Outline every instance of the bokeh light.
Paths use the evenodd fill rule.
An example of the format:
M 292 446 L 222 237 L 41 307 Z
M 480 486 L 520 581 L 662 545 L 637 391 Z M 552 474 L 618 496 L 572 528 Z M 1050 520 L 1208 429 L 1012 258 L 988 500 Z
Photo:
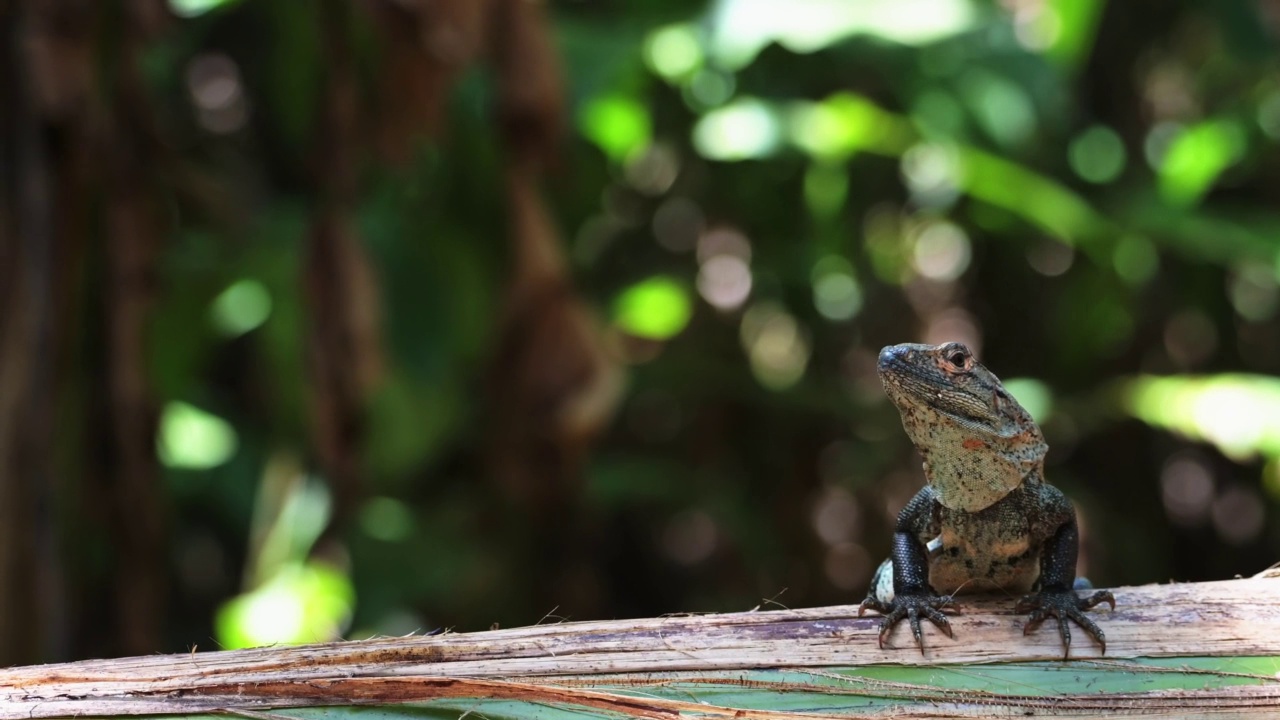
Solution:
M 709 559 L 717 547 L 719 533 L 716 523 L 708 513 L 699 509 L 690 509 L 677 514 L 670 519 L 663 530 L 661 537 L 662 546 L 667 556 L 679 564 L 690 566 L 699 564 Z
M 229 56 L 219 53 L 208 53 L 197 56 L 190 61 L 186 75 L 188 89 L 197 113 L 197 120 L 201 127 L 215 134 L 226 134 L 239 130 L 247 123 L 249 112 L 249 105 L 245 95 L 238 66 Z
M 693 143 L 696 150 L 704 157 L 712 160 L 733 161 L 764 157 L 775 151 L 781 138 L 781 126 L 774 109 L 762 101 L 752 98 L 740 98 L 729 105 L 710 111 L 698 120 L 693 130 Z
M 806 172 L 804 182 L 804 192 L 806 203 L 810 211 L 815 217 L 830 218 L 837 216 L 848 196 L 849 180 L 847 171 L 841 166 L 815 162 Z
M 1210 359 L 1218 348 L 1218 332 L 1209 316 L 1195 307 L 1176 312 L 1166 323 L 1164 333 L 1164 346 L 1168 355 L 1180 369 L 1194 369 Z
M 686 80 L 699 70 L 705 60 L 696 29 L 689 23 L 681 23 L 662 27 L 650 33 L 646 38 L 643 49 L 643 55 L 646 63 L 656 74 L 670 82 L 678 82 Z
M 216 297 L 210 309 L 211 318 L 215 328 L 224 336 L 231 337 L 242 335 L 259 327 L 269 318 L 272 306 L 270 294 L 262 283 L 251 279 L 242 279 L 234 283 Z
M 1075 250 L 1068 245 L 1050 239 L 1046 239 L 1035 243 L 1026 251 L 1026 258 L 1029 265 L 1035 272 L 1048 277 L 1055 277 L 1065 274 L 1073 265 L 1075 258 Z
M 712 54 L 722 63 L 735 68 L 749 64 L 762 49 L 773 41 L 797 53 L 814 52 L 850 35 L 865 34 L 906 45 L 924 45 L 967 31 L 977 18 L 977 12 L 970 0 L 860 0 L 856 2 L 833 2 L 829 0 L 791 0 L 781 3 L 770 0 L 725 0 L 717 4 L 713 17 Z
M 185 18 L 194 18 L 227 5 L 234 4 L 240 0 L 168 0 L 169 7 L 175 15 Z
M 772 390 L 783 390 L 796 384 L 804 375 L 810 356 L 811 348 L 805 331 L 796 318 L 781 307 L 772 303 L 759 303 L 751 307 L 743 316 L 740 335 L 754 375 L 761 384 Z
M 710 230 L 701 236 L 697 245 L 697 257 L 699 264 L 697 283 L 699 293 L 708 303 L 720 310 L 732 310 L 741 306 L 749 296 L 754 282 L 750 266 L 752 252 L 750 242 L 745 235 L 735 229 L 721 227 Z
M 902 176 L 915 201 L 924 206 L 941 206 L 952 202 L 959 196 L 962 180 L 962 171 L 958 153 L 949 145 L 929 143 L 917 145 L 904 154 L 901 163 Z
M 1231 545 L 1245 545 L 1257 539 L 1263 529 L 1265 518 L 1265 513 L 1262 498 L 1251 488 L 1238 484 L 1232 484 L 1225 488 L 1214 500 L 1211 509 L 1211 518 L 1217 534 Z
M 866 98 L 846 92 L 839 92 L 817 103 L 794 102 L 787 106 L 786 119 L 789 139 L 797 147 L 813 157 L 830 162 L 846 159 L 853 153 L 861 150 L 890 155 L 901 154 L 907 146 L 911 132 L 902 119 L 887 112 Z
M 941 344 L 954 341 L 964 343 L 976 354 L 980 356 L 982 347 L 982 334 L 974 315 L 961 307 L 950 307 L 928 315 L 923 333 L 923 341 L 930 344 Z
M 750 240 L 742 233 L 735 229 L 727 227 L 717 227 L 707 232 L 700 237 L 697 244 L 697 258 L 700 263 L 704 263 L 718 256 L 729 256 L 741 259 L 745 262 L 750 262 L 752 255 Z
M 919 274 L 929 279 L 944 282 L 954 281 L 962 275 L 968 267 L 971 257 L 970 241 L 962 229 L 952 223 L 936 222 L 927 225 L 919 234 L 915 241 L 913 256 L 913 265 Z
M 234 456 L 238 446 L 238 439 L 234 428 L 226 421 L 193 405 L 182 402 L 170 402 L 164 408 L 160 416 L 157 446 L 157 456 L 165 466 L 182 469 L 199 470 L 210 469 L 224 464 Z
M 1235 122 L 1227 120 L 1209 120 L 1186 128 L 1173 137 L 1158 166 L 1159 188 L 1166 200 L 1177 205 L 1189 205 L 1197 203 L 1223 172 L 1236 163 L 1242 156 L 1245 145 L 1243 131 Z
M 840 256 L 827 256 L 815 263 L 811 275 L 814 304 L 819 313 L 832 321 L 844 321 L 853 318 L 863 306 L 862 291 L 849 262 Z
M 1000 145 L 1010 147 L 1019 145 L 1027 141 L 1035 130 L 1037 119 L 1032 101 L 1019 85 L 995 73 L 973 68 L 964 73 L 960 85 L 967 103 L 985 132 Z
M 1241 317 L 1251 322 L 1263 322 L 1275 316 L 1277 309 L 1280 305 L 1280 286 L 1278 286 L 1276 271 L 1270 266 L 1259 263 L 1244 263 L 1237 267 L 1230 277 L 1228 293 L 1232 306 Z
M 732 98 L 737 86 L 736 79 L 732 74 L 718 69 L 704 68 L 695 74 L 685 89 L 684 96 L 687 104 L 696 111 L 701 111 L 722 105 Z
M 1072 139 L 1068 149 L 1068 158 L 1071 166 L 1078 176 L 1087 181 L 1100 184 L 1110 182 L 1117 178 L 1124 169 L 1126 161 L 1126 152 L 1123 142 L 1115 131 L 1103 125 L 1094 125 Z
M 636 152 L 630 154 L 624 168 L 624 174 L 630 186 L 647 195 L 658 196 L 667 192 L 675 182 L 680 172 L 680 158 L 676 150 L 666 143 L 653 143 Z
M 1280 457 L 1280 378 L 1242 374 L 1222 374 L 1209 376 L 1192 376 L 1140 377 L 1127 383 L 1126 406 L 1134 416 L 1155 426 L 1169 429 L 1191 438 L 1211 442 L 1229 457 L 1243 461 L 1260 454 L 1270 457 Z
M 655 240 L 660 246 L 674 253 L 682 253 L 692 251 L 696 246 L 705 228 L 705 219 L 701 208 L 691 199 L 680 196 L 666 198 L 655 210 L 652 221 L 652 229 Z
M 1200 454 L 1192 451 L 1185 451 L 1171 457 L 1165 464 L 1160 476 L 1161 498 L 1170 521 L 1184 527 L 1196 527 L 1202 525 L 1209 519 L 1210 507 L 1215 491 L 1215 483 L 1211 469 Z
M 853 494 L 843 487 L 832 486 L 825 489 L 814 503 L 811 512 L 811 523 L 816 534 L 826 545 L 837 545 L 843 542 L 850 542 L 859 536 L 859 506 Z
M 672 278 L 664 276 L 655 276 L 635 284 L 622 291 L 615 303 L 614 322 L 620 328 L 637 337 L 655 340 L 667 340 L 678 334 L 685 328 L 692 314 L 692 306 L 688 292 L 682 284 Z
M 620 163 L 647 146 L 651 139 L 652 131 L 648 108 L 637 100 L 623 95 L 608 95 L 594 98 L 587 102 L 580 113 L 579 122 L 583 135 L 594 143 L 612 160 Z
M 720 310 L 732 310 L 741 306 L 749 297 L 752 286 L 752 275 L 749 265 L 742 258 L 731 255 L 716 255 L 701 263 L 697 279 L 697 287 L 700 295 L 710 304 Z
M 232 599 L 219 608 L 214 622 L 219 644 L 226 649 L 253 647 L 274 644 L 293 644 L 329 641 L 340 638 L 350 618 L 355 599 L 354 587 L 346 575 L 329 565 L 318 562 L 283 566 L 273 577 L 256 589 Z
M 1013 377 L 1003 381 L 1005 388 L 1033 418 L 1038 423 L 1043 425 L 1049 420 L 1054 408 L 1054 394 L 1047 384 L 1037 379 Z
M 1146 238 L 1134 235 L 1122 237 L 1115 245 L 1113 255 L 1113 265 L 1118 276 L 1131 285 L 1141 285 L 1149 281 L 1155 274 L 1158 268 L 1159 258 L 1155 246 Z
M 376 539 L 386 542 L 399 542 L 407 539 L 413 530 L 413 515 L 411 509 L 403 502 L 395 498 L 384 496 L 377 496 L 367 499 L 359 511 L 359 524 L 364 533 Z
M 1280 140 L 1280 91 L 1272 91 L 1260 103 L 1257 110 L 1257 121 L 1259 126 L 1266 135 L 1273 140 Z

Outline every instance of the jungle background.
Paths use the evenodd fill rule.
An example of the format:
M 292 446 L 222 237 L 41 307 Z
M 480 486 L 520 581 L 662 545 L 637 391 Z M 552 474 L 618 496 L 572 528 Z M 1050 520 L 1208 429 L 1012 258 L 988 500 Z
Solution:
M 967 341 L 1042 423 L 1050 445 L 1048 477 L 1078 503 L 1084 530 L 1083 571 L 1101 586 L 1253 575 L 1280 557 L 1280 3 L 1273 0 L 647 0 L 316 0 L 5 0 L 0 9 L 0 661 L 5 664 L 561 621 L 857 602 L 889 542 L 892 517 L 923 482 L 918 460 L 874 374 L 879 347 L 904 341 Z

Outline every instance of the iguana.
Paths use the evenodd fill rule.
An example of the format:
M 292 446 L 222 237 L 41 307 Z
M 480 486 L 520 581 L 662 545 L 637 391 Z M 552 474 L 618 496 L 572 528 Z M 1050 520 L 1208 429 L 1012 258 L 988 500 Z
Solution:
M 1074 590 L 1090 587 L 1075 577 L 1079 538 L 1074 508 L 1066 496 L 1043 480 L 1043 461 L 1048 448 L 1039 427 L 990 371 L 976 361 L 967 346 L 956 342 L 941 345 L 903 344 L 883 348 L 877 366 L 885 391 L 900 413 L 905 430 L 921 454 L 927 483 L 898 515 L 890 558 L 880 565 L 858 613 L 871 608 L 883 614 L 878 639 L 881 646 L 895 624 L 906 617 L 923 654 L 921 618 L 927 618 L 950 637 L 954 634 L 942 609 L 951 605 L 953 593 L 991 591 L 1028 593 L 1017 604 L 1017 612 L 1030 612 L 1024 635 L 1049 617 L 1056 617 L 1066 656 L 1072 642 L 1068 619 L 1077 623 L 1105 649 L 1105 633 L 1082 612 L 1105 601 L 1115 608 L 1114 595 L 1103 590 L 1081 599 Z

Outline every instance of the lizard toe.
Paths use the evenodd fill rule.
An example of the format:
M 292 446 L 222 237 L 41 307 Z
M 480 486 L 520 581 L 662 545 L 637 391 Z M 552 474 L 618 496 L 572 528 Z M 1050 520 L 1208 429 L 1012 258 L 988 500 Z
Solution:
M 907 615 L 913 636 L 920 651 L 923 657 L 924 653 L 923 634 L 921 625 L 920 610 L 914 606 L 910 606 L 907 611 Z
M 1108 591 L 1097 591 L 1087 598 L 1080 599 L 1077 607 L 1081 610 L 1086 610 L 1094 607 L 1104 602 L 1108 603 L 1111 609 L 1114 610 L 1116 606 L 1116 602 L 1113 594 Z
M 1067 659 L 1069 655 L 1071 643 L 1071 633 L 1066 613 L 1057 612 L 1056 615 L 1060 636 L 1063 644 L 1063 660 Z
M 1024 626 L 1024 635 L 1028 635 L 1039 627 L 1039 626 L 1047 616 L 1046 612 L 1042 609 L 1036 609 L 1031 610 L 1026 623 Z M 1016 610 L 1018 612 L 1027 612 L 1028 608 L 1024 607 L 1020 603 Z
M 1020 600 L 1016 606 L 1017 612 L 1029 612 L 1023 634 L 1030 634 L 1048 617 L 1056 618 L 1060 636 L 1062 640 L 1065 660 L 1069 655 L 1071 640 L 1070 621 L 1077 624 L 1099 643 L 1101 650 L 1105 655 L 1105 636 L 1097 625 L 1082 612 L 1103 602 L 1114 603 L 1114 597 L 1108 592 L 1100 591 L 1087 598 L 1079 598 L 1073 590 L 1059 589 L 1050 589 L 1027 595 Z
M 905 607 L 899 606 L 895 607 L 888 603 L 883 611 L 883 616 L 879 626 L 878 641 L 878 647 L 883 649 L 886 640 L 897 622 L 906 617 L 907 611 Z
M 954 639 L 954 634 L 951 626 L 945 614 L 934 607 L 926 607 L 922 609 L 927 618 L 950 638 Z
M 884 614 L 888 613 L 890 610 L 887 604 L 881 601 L 877 598 L 873 596 L 869 596 L 861 602 L 858 609 L 858 616 L 862 617 L 867 609 L 872 609 L 879 613 Z
M 1076 622 L 1082 629 L 1098 642 L 1101 648 L 1101 652 L 1105 655 L 1106 649 L 1106 645 L 1105 634 L 1099 626 L 1082 612 L 1082 609 L 1072 608 L 1068 610 L 1068 614 L 1072 620 Z

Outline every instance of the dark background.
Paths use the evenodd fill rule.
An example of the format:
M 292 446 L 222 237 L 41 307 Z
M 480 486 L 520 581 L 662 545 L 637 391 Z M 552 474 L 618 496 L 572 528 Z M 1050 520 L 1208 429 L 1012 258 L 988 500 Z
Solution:
M 922 482 L 918 461 L 873 372 L 880 346 L 909 341 L 966 340 L 1040 420 L 1050 443 L 1049 477 L 1079 504 L 1084 530 L 1084 571 L 1102 586 L 1252 575 L 1280 558 L 1280 61 L 1280 4 L 1271 0 L 789 0 L 529 2 L 525 0 L 169 0 L 8 0 L 0 13 L 0 662 L 16 663 L 555 621 L 857 602 L 888 543 L 891 518 Z

